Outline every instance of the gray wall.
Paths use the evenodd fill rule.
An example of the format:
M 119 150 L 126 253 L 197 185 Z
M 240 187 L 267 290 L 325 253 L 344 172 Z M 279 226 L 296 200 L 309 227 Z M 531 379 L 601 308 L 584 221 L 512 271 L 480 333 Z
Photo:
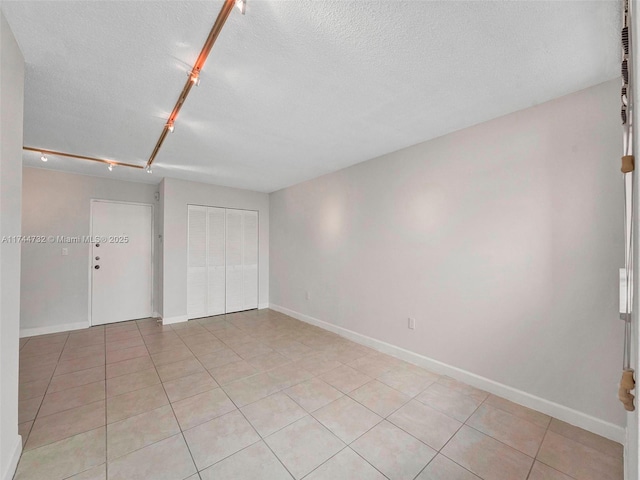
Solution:
M 43 244 L 23 244 L 22 251 L 21 328 L 24 334 L 31 335 L 71 328 L 81 328 L 88 325 L 90 244 L 69 244 L 47 243 Z M 24 235 L 82 236 L 90 234 L 90 199 L 100 199 L 154 204 L 156 237 L 155 255 L 158 259 L 158 232 L 159 206 L 154 196 L 159 186 L 34 168 L 23 168 L 23 214 L 22 219 Z M 157 306 L 159 265 L 155 262 L 154 269 L 154 311 Z M 61 256 L 62 248 L 68 248 L 68 256 Z
M 162 251 L 163 304 L 162 308 L 163 318 L 170 322 L 186 320 L 187 312 L 187 225 L 189 204 L 255 210 L 259 211 L 259 304 L 266 306 L 269 300 L 269 194 L 166 178 L 162 182 L 161 188 L 163 195 L 163 240 Z
M 618 268 L 623 266 L 622 183 L 620 171 L 619 81 L 615 80 L 568 96 L 372 160 L 271 194 L 270 199 L 270 303 L 389 343 L 617 425 L 625 426 L 625 416 L 617 398 L 622 350 L 622 322 L 617 318 Z M 407 329 L 407 317 L 416 317 L 416 330 Z
M 4 15 L 0 14 L 0 211 L 0 237 L 21 235 L 21 196 L 24 81 L 24 60 Z M 20 244 L 0 242 L 0 480 L 8 480 L 12 478 L 22 446 L 18 431 L 18 366 L 20 298 Z

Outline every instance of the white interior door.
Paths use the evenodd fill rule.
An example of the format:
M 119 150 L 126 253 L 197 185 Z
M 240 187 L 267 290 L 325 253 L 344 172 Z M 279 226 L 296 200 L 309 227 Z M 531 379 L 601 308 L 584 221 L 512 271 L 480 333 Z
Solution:
M 207 207 L 188 205 L 188 250 L 187 295 L 187 313 L 189 319 L 207 316 L 208 300 L 207 255 Z
M 212 207 L 207 207 L 207 266 L 208 286 L 207 299 L 208 303 L 207 316 L 217 315 L 225 313 L 225 289 L 226 291 L 225 278 L 226 258 L 225 251 L 225 209 Z
M 240 210 L 226 209 L 226 312 L 230 313 L 244 310 L 243 273 L 243 212 Z
M 243 304 L 244 310 L 258 308 L 258 211 L 244 211 L 243 215 Z
M 91 324 L 97 325 L 135 319 L 152 317 L 152 279 L 153 209 L 151 205 L 132 204 L 103 201 L 91 201 L 91 232 L 94 241 L 91 248 Z

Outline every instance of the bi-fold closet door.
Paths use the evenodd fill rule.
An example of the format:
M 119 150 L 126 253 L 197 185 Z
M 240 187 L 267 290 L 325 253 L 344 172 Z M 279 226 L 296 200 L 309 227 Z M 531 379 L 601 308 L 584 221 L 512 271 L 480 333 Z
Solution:
M 188 205 L 188 261 L 187 300 L 188 318 L 196 318 L 257 308 L 258 304 L 258 212 L 214 207 Z

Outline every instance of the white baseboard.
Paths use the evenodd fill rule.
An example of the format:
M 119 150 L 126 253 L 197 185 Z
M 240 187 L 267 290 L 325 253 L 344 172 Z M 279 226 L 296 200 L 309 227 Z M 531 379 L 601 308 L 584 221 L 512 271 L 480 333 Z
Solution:
M 37 327 L 20 329 L 20 338 L 29 337 L 41 335 L 64 332 L 73 330 L 84 329 L 90 327 L 88 320 L 84 322 L 80 322 L 54 325 L 42 327 Z
M 2 473 L 1 480 L 11 480 L 15 473 L 22 451 L 22 439 L 20 435 L 17 436 L 17 441 L 14 448 L 13 453 L 8 464 Z
M 270 308 L 269 307 L 269 303 L 261 303 L 263 304 L 259 304 L 258 307 L 259 310 L 266 309 Z
M 184 322 L 188 321 L 188 316 L 186 315 L 178 315 L 180 316 L 168 317 L 162 317 L 162 321 L 163 325 L 167 325 Z
M 546 414 L 599 435 L 620 443 L 624 445 L 626 440 L 626 429 L 622 427 L 543 398 L 525 392 L 439 361 L 344 328 L 289 309 L 278 305 L 270 304 L 270 308 L 305 322 L 335 333 L 356 342 L 394 356 L 432 371 L 439 374 L 443 374 L 511 401 Z

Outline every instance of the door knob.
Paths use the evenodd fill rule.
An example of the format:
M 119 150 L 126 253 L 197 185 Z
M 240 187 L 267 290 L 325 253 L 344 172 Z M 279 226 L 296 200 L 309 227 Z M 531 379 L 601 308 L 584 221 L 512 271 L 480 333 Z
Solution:
M 100 266 L 99 265 L 95 265 L 94 268 L 95 269 L 100 269 Z

